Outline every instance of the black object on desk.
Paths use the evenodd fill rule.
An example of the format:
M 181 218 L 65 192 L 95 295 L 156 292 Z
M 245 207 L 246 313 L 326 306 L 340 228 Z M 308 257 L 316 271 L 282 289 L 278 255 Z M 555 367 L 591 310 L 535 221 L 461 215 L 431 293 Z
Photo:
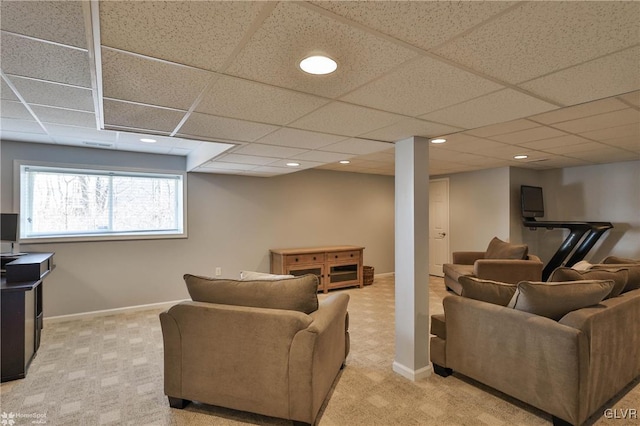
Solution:
M 43 327 L 43 279 L 54 269 L 53 258 L 54 253 L 30 253 L 20 256 L 1 256 L 2 268 L 5 272 L 2 277 L 0 286 L 1 292 L 1 308 L 0 317 L 1 335 L 0 370 L 2 382 L 19 379 L 25 377 L 29 366 L 36 354 L 40 344 L 41 331 Z

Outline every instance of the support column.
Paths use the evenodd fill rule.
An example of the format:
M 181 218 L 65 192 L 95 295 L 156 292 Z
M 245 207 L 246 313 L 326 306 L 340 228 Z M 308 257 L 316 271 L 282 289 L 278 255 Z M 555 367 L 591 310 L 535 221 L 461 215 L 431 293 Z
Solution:
M 428 377 L 432 371 L 429 354 L 429 296 L 428 292 L 429 274 L 429 167 L 429 140 L 421 137 L 412 137 L 395 143 L 395 358 L 393 364 L 393 371 L 413 381 Z

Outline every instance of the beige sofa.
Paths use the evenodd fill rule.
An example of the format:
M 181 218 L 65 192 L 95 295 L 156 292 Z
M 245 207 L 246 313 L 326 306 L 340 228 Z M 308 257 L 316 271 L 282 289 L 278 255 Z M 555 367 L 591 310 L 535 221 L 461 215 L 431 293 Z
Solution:
M 452 253 L 452 264 L 443 264 L 444 281 L 447 288 L 457 294 L 461 294 L 460 276 L 473 276 L 483 279 L 515 284 L 523 280 L 538 281 L 542 278 L 543 262 L 536 256 L 528 253 L 527 245 L 513 245 L 495 238 L 490 242 L 486 251 L 460 251 Z
M 318 304 L 317 293 L 317 278 L 313 275 L 274 281 L 245 281 L 221 280 L 185 275 L 185 280 L 193 301 L 183 302 L 160 314 L 164 343 L 164 368 L 165 392 L 172 407 L 182 409 L 189 400 L 312 424 L 317 415 L 344 363 L 349 350 L 347 307 L 350 296 L 343 293 L 332 294 Z
M 456 371 L 551 414 L 555 424 L 581 425 L 592 414 L 601 412 L 600 408 L 640 374 L 640 289 L 634 285 L 631 290 L 603 301 L 596 305 L 571 311 L 557 320 L 485 301 L 452 295 L 444 298 L 444 315 L 433 315 L 432 320 L 431 357 L 436 373 L 446 376 Z

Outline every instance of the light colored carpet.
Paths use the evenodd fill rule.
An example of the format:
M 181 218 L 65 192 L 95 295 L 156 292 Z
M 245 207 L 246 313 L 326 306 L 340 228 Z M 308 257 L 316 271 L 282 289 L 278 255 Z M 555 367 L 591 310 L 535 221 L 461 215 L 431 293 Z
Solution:
M 15 425 L 31 424 L 35 419 L 46 425 L 231 425 L 244 424 L 291 425 L 289 421 L 200 404 L 191 404 L 183 410 L 171 409 L 163 393 L 162 337 L 158 316 L 160 310 L 156 309 L 59 323 L 48 323 L 44 330 L 41 347 L 25 379 L 2 384 L 0 388 L 0 412 L 23 415 L 15 419 Z M 342 290 L 351 294 L 350 314 L 351 354 L 319 416 L 318 425 L 551 425 L 551 417 L 538 410 L 457 374 L 444 379 L 434 374 L 427 379 L 413 383 L 394 373 L 391 367 L 394 355 L 394 276 L 377 277 L 372 286 Z M 608 405 L 617 409 L 640 409 L 640 380 L 637 380 Z M 446 292 L 441 279 L 432 278 L 430 286 L 430 314 L 443 312 L 441 302 Z M 613 425 L 638 424 L 638 420 L 607 419 L 602 416 L 594 416 L 586 425 Z

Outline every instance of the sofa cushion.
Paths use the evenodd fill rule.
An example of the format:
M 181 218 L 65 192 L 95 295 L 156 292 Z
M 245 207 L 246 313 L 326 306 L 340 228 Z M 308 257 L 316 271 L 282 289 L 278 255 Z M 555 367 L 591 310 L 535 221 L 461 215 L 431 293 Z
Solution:
M 598 304 L 610 293 L 614 285 L 613 280 L 592 280 L 588 281 L 550 282 L 533 282 L 523 281 L 518 283 L 516 292 L 507 306 L 515 309 L 550 318 L 557 321 L 570 312 L 582 308 Z
M 259 280 L 278 280 L 290 278 L 294 278 L 294 275 L 280 275 L 250 271 L 241 271 L 240 276 L 240 280 L 244 281 Z
M 594 270 L 602 269 L 609 270 L 617 268 L 623 268 L 628 270 L 628 277 L 627 282 L 622 292 L 623 293 L 633 290 L 640 289 L 640 264 L 594 264 L 591 269 Z
M 270 280 L 244 281 L 225 279 L 219 279 L 185 274 L 184 279 L 191 297 L 193 301 L 243 306 L 290 310 L 298 311 L 308 314 L 318 309 L 318 300 L 317 296 L 318 280 L 316 276 L 311 274 L 298 277 L 279 280 Z
M 460 296 L 503 306 L 507 306 L 515 293 L 517 287 L 515 284 L 511 284 L 488 280 L 480 279 L 476 277 L 464 276 L 460 276 L 458 281 L 462 288 Z
M 640 264 L 640 260 L 636 260 L 632 259 L 619 257 L 615 256 L 608 256 L 600 263 L 605 264 Z
M 615 297 L 622 293 L 628 281 L 629 271 L 625 268 L 599 268 L 582 271 L 564 267 L 559 267 L 554 270 L 547 281 L 554 282 L 588 280 L 614 280 L 614 286 L 611 292 L 606 298 Z
M 446 340 L 446 336 L 445 315 L 443 314 L 435 314 L 431 316 L 431 326 L 430 333 L 439 337 L 444 340 Z
M 490 242 L 485 253 L 484 259 L 527 259 L 528 249 L 528 245 L 517 245 L 502 241 L 495 236 Z
M 449 277 L 458 282 L 461 276 L 474 276 L 474 264 L 469 265 L 461 264 L 443 264 L 443 271 L 444 275 Z

